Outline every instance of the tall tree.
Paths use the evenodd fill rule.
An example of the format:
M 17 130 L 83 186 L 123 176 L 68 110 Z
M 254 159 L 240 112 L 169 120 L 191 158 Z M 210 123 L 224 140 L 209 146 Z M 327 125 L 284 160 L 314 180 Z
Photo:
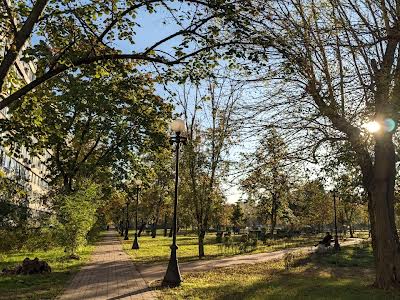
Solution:
M 296 151 L 307 149 L 312 151 L 329 143 L 348 143 L 348 151 L 352 154 L 361 170 L 363 185 L 368 195 L 369 211 L 376 270 L 375 286 L 382 288 L 400 288 L 400 245 L 394 217 L 394 193 L 397 156 L 393 139 L 397 129 L 400 85 L 400 65 L 399 61 L 400 41 L 399 32 L 400 6 L 398 1 L 347 0 L 343 1 L 333 0 L 319 2 L 311 0 L 284 0 L 264 2 L 254 1 L 263 5 L 264 9 L 252 19 L 253 31 L 247 31 L 244 36 L 258 42 L 260 47 L 254 47 L 249 51 L 254 51 L 255 61 L 261 61 L 268 66 L 256 72 L 264 79 L 272 79 L 268 82 L 275 87 L 267 91 L 269 96 L 264 106 L 280 110 L 280 114 L 270 115 L 272 124 L 289 128 L 300 137 L 306 138 L 309 142 L 303 142 Z M 371 121 L 375 121 L 370 128 L 376 132 L 367 134 L 362 125 Z
M 340 176 L 337 187 L 338 195 L 340 199 L 340 206 L 343 212 L 344 220 L 349 229 L 350 236 L 353 237 L 354 233 L 354 224 L 356 217 L 357 213 L 359 213 L 363 206 L 366 206 L 365 200 L 365 193 L 361 186 L 362 185 L 360 175 L 356 170 L 351 170 L 354 172 L 349 172 Z
M 289 178 L 287 168 L 287 149 L 286 145 L 276 130 L 273 129 L 266 133 L 264 137 L 261 141 L 254 154 L 247 155 L 246 160 L 250 166 L 248 175 L 242 180 L 241 184 L 243 188 L 252 198 L 256 200 L 259 212 L 264 215 L 264 219 L 270 218 L 270 234 L 273 235 L 277 222 L 278 216 L 285 207 L 284 201 L 287 200 L 285 196 L 289 190 Z
M 188 189 L 192 196 L 189 203 L 192 207 L 197 224 L 199 253 L 199 258 L 204 257 L 204 239 L 215 203 L 221 196 L 220 184 L 224 174 L 224 154 L 229 147 L 231 139 L 234 133 L 237 129 L 237 125 L 234 121 L 233 113 L 242 92 L 240 86 L 229 80 L 223 79 L 219 81 L 215 79 L 211 79 L 205 82 L 205 89 L 196 88 L 192 93 L 185 89 L 180 99 L 180 103 L 187 123 L 188 131 L 188 143 L 185 149 L 184 159 L 187 178 L 189 184 Z
M 237 227 L 242 225 L 242 224 L 244 220 L 244 214 L 242 210 L 241 206 L 239 202 L 238 202 L 234 205 L 233 206 L 233 211 L 232 211 L 230 219 L 233 225 Z
M 332 225 L 334 221 L 333 216 L 333 204 L 332 195 L 326 192 L 322 181 L 315 179 L 317 180 L 310 180 L 296 184 L 291 194 L 291 200 L 289 204 L 289 207 L 291 211 L 292 217 L 291 221 L 293 225 L 300 229 L 310 226 L 313 230 L 317 229 L 320 233 L 326 225 Z
M 10 118 L 1 120 L 2 129 L 8 133 L 3 136 L 3 142 L 9 145 L 16 152 L 22 144 L 34 155 L 41 154 L 49 172 L 47 176 L 54 182 L 61 181 L 65 189 L 72 190 L 74 180 L 80 177 L 91 177 L 100 169 L 114 168 L 124 175 L 129 169 L 129 165 L 138 161 L 140 154 L 165 145 L 166 119 L 170 116 L 171 106 L 164 103 L 162 99 L 154 94 L 153 82 L 148 77 L 128 72 L 129 65 L 120 65 L 118 73 L 115 68 L 113 73 L 106 72 L 104 68 L 99 66 L 87 69 L 81 73 L 70 72 L 67 77 L 46 82 L 47 87 L 32 94 L 30 99 L 25 99 L 22 105 L 17 107 Z

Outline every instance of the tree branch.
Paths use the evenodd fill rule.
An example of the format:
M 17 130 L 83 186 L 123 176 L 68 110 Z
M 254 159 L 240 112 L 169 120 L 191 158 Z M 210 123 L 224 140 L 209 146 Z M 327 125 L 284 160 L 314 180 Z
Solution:
M 37 0 L 33 7 L 31 12 L 29 16 L 23 25 L 20 31 L 16 32 L 16 37 L 13 43 L 7 51 L 0 65 L 0 90 L 2 89 L 6 77 L 13 64 L 14 64 L 22 48 L 31 34 L 33 30 L 33 28 L 44 9 L 48 1 L 49 0 Z

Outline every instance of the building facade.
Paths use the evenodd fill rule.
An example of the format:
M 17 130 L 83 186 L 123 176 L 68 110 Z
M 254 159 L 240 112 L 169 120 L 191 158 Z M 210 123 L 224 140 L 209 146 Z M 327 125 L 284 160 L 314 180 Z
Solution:
M 48 211 L 44 197 L 48 189 L 48 183 L 46 179 L 47 172 L 45 164 L 43 162 L 48 158 L 48 154 L 43 157 L 31 157 L 24 146 L 18 151 L 18 155 L 14 154 L 14 155 L 5 147 L 0 146 L 0 167 L 9 179 L 14 181 L 25 190 L 27 195 L 25 203 L 32 211 Z M 34 81 L 36 69 L 34 63 L 31 62 L 27 63 L 19 59 L 17 59 L 13 67 L 13 75 L 17 77 L 23 84 L 27 84 L 33 80 Z M 4 55 L 9 44 L 9 41 L 1 37 L 1 32 L 0 35 L 0 62 Z M 9 112 L 8 108 L 0 109 L 0 119 L 7 118 L 9 117 Z M 5 82 L 5 90 L 11 90 L 16 83 Z M 10 6 L 10 1 L 5 2 Z M 3 94 L 2 97 L 8 96 Z M 8 200 L 6 199 L 0 199 L 1 200 Z

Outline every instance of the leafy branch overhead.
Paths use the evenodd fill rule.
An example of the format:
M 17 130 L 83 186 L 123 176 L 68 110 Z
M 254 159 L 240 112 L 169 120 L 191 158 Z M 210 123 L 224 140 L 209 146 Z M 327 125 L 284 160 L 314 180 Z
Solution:
M 1 15 L 7 16 L 1 19 L 0 24 L 10 42 L 3 57 L 0 61 L 0 89 L 4 98 L 0 103 L 0 109 L 10 105 L 46 81 L 70 69 L 103 61 L 127 60 L 164 66 L 187 64 L 191 69 L 214 64 L 223 53 L 215 50 L 238 42 L 232 36 L 224 35 L 224 40 L 216 38 L 233 23 L 238 24 L 248 21 L 237 12 L 250 10 L 247 1 L 210 1 L 188 0 L 179 2 L 164 0 L 148 0 L 140 1 L 122 0 L 104 3 L 100 1 L 88 1 L 84 3 L 74 0 L 55 1 L 39 0 L 31 4 L 18 0 L 15 5 L 5 5 L 0 8 Z M 36 78 L 10 94 L 3 85 L 12 67 L 18 56 L 27 61 L 34 62 L 37 67 Z M 147 29 L 141 16 L 157 14 L 164 15 L 170 29 L 161 39 L 145 43 L 148 37 L 143 30 Z M 184 76 L 193 76 L 193 72 L 189 72 Z M 121 41 L 127 46 L 119 47 Z M 144 42 L 145 46 L 136 46 Z M 32 37 L 34 42 L 28 43 Z M 158 24 L 161 28 L 166 25 Z M 130 49 L 125 51 L 121 48 Z

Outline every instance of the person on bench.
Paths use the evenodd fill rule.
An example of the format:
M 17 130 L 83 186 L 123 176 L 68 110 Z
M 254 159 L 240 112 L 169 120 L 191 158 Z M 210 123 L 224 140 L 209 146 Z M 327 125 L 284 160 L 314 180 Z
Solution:
M 330 246 L 332 241 L 333 241 L 333 238 L 331 234 L 329 233 L 331 232 L 327 232 L 325 237 L 314 246 L 323 245 L 326 247 L 329 247 Z

